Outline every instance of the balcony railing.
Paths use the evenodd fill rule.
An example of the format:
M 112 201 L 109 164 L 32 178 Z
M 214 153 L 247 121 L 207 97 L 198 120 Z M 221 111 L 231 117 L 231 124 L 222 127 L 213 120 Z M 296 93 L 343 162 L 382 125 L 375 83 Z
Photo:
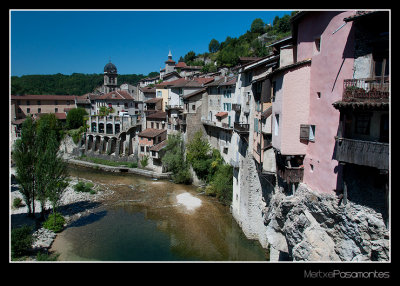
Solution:
M 389 166 L 389 144 L 385 143 L 369 141 L 365 141 L 345 138 L 336 137 L 336 160 L 349 163 L 360 165 L 368 166 L 377 168 L 381 170 L 388 170 Z
M 245 134 L 245 133 L 249 133 L 249 130 L 250 124 L 246 124 L 237 122 L 234 122 L 234 131 L 238 133 Z
M 345 79 L 343 85 L 343 101 L 388 101 L 389 95 L 389 82 L 388 77 L 385 77 L 383 81 L 380 79 Z
M 234 110 L 236 112 L 240 112 L 241 110 L 241 104 L 232 104 L 232 110 Z
M 277 172 L 279 176 L 280 177 L 287 183 L 297 183 L 302 182 L 304 173 L 304 167 L 291 167 L 285 166 L 283 167 L 278 165 Z

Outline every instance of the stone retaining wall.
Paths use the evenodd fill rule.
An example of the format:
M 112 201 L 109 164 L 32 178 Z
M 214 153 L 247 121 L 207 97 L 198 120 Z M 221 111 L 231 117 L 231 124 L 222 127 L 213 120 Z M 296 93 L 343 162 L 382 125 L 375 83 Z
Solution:
M 163 179 L 169 179 L 171 178 L 171 174 L 170 172 L 166 173 L 157 173 L 149 170 L 145 170 L 136 168 L 130 168 L 123 166 L 116 167 L 112 166 L 103 165 L 90 162 L 83 161 L 74 159 L 68 159 L 67 162 L 75 165 L 87 167 L 98 168 L 104 171 L 111 172 L 120 172 L 131 173 L 148 177 L 152 178 Z

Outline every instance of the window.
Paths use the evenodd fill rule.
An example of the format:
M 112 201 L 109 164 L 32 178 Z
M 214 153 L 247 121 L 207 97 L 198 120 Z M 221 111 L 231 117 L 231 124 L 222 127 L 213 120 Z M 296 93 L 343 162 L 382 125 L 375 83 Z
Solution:
M 30 101 L 28 99 L 26 103 L 28 104 L 26 105 L 30 105 Z
M 321 92 L 317 92 L 317 96 L 319 100 L 321 97 Z
M 313 142 L 315 141 L 315 125 L 303 124 L 301 124 L 300 127 L 300 140 L 305 140 Z
M 162 97 L 162 91 L 157 91 L 157 95 L 158 99 L 160 97 Z
M 192 108 L 193 111 L 196 110 L 196 105 L 194 104 L 193 103 Z
M 41 101 L 39 99 L 37 102 L 37 105 L 41 105 Z
M 57 113 L 58 112 L 58 108 L 55 108 L 55 112 Z
M 151 128 L 154 128 L 154 122 L 151 122 Z
M 30 108 L 27 108 L 27 112 L 29 115 L 30 111 Z
M 58 101 L 56 99 L 55 101 L 55 105 L 58 105 Z
M 275 114 L 274 127 L 274 135 L 277 136 L 278 136 L 279 132 L 279 114 Z
M 41 108 L 38 108 L 38 113 L 41 113 Z
M 276 92 L 276 81 L 273 81 L 272 84 L 272 102 L 276 101 L 275 100 Z
M 254 118 L 254 132 L 258 132 L 258 119 L 256 118 Z
M 357 114 L 355 119 L 355 133 L 365 135 L 369 135 L 370 131 L 370 124 L 371 114 L 367 113 L 359 113 L 361 114 Z
M 142 153 L 143 151 L 144 153 L 144 146 L 142 146 L 140 148 Z
M 159 123 L 156 123 L 156 128 L 159 129 Z
M 315 51 L 314 55 L 315 54 L 320 52 L 321 44 L 321 38 L 319 37 L 314 40 L 315 46 Z

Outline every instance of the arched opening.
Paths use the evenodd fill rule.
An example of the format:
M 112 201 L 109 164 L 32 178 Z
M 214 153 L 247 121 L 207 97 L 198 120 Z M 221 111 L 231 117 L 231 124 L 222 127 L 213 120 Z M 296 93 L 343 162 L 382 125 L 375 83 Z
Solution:
M 118 134 L 120 131 L 120 124 L 115 124 L 115 134 Z
M 100 133 L 104 133 L 104 123 L 99 123 L 98 129 L 100 130 L 98 132 Z
M 106 134 L 113 134 L 113 128 L 112 123 L 107 123 L 106 128 Z
M 92 122 L 91 125 L 91 131 L 93 132 L 97 132 L 97 123 L 96 122 Z

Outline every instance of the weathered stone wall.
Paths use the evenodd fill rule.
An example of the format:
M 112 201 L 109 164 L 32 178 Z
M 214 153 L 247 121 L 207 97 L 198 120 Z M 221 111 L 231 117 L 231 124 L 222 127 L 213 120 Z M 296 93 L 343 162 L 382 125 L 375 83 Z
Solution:
M 366 206 L 350 202 L 345 205 L 334 195 L 323 194 L 312 191 L 304 184 L 300 184 L 294 195 L 288 196 L 276 189 L 265 217 L 265 223 L 267 227 L 267 236 L 274 253 L 273 258 L 277 259 L 284 254 L 291 259 L 298 261 L 380 261 L 389 260 L 389 232 L 385 225 L 381 214 Z M 278 249 L 280 255 L 275 255 Z

